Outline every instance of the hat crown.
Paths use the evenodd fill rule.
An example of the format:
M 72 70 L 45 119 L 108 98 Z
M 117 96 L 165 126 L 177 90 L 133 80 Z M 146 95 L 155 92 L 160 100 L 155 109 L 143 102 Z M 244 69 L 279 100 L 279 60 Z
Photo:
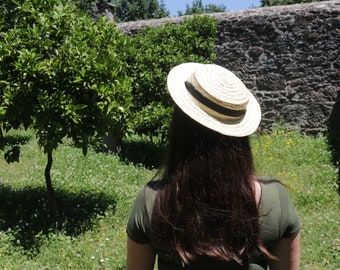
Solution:
M 236 110 L 244 110 L 246 107 L 249 100 L 249 91 L 240 79 L 230 71 L 220 66 L 212 64 L 203 65 L 195 70 L 189 80 L 193 85 L 204 97 L 221 106 L 229 109 Z
M 246 87 L 238 77 L 224 67 L 213 64 L 203 64 L 190 62 L 178 65 L 171 69 L 167 78 L 168 89 L 173 100 L 181 110 L 194 120 L 211 129 L 225 135 L 240 137 L 249 135 L 255 131 L 259 125 L 261 118 L 261 110 L 259 104 L 254 96 Z

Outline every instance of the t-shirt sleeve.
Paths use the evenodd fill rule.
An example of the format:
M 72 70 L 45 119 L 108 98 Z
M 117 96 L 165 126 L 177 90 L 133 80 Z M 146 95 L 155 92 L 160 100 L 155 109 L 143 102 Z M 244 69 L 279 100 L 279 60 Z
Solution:
M 285 238 L 293 238 L 299 233 L 300 229 L 300 222 L 298 214 L 294 207 L 293 203 L 290 198 L 286 190 L 283 185 L 279 184 L 278 185 L 278 191 L 280 199 L 281 211 L 282 216 L 281 217 L 281 226 L 282 237 Z
M 131 212 L 129 217 L 127 226 L 126 231 L 129 238 L 138 243 L 142 244 L 149 243 L 150 241 L 147 235 L 147 233 L 149 221 L 148 215 L 146 209 L 145 196 L 145 192 L 146 188 L 144 186 L 139 192 L 136 198 Z

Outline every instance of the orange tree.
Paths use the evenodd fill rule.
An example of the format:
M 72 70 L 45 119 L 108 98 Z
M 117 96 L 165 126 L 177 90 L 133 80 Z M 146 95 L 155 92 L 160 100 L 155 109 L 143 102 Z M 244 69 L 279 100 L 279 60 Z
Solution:
M 82 148 L 85 155 L 91 137 L 109 132 L 113 132 L 116 137 L 121 137 L 126 131 L 131 103 L 130 81 L 125 74 L 125 65 L 120 56 L 120 49 L 124 47 L 126 39 L 114 26 L 103 19 L 95 24 L 89 17 L 80 13 L 68 0 L 23 0 L 16 2 L 9 0 L 5 0 L 0 7 L 2 11 L 6 10 L 6 2 L 11 9 L 0 13 L 0 120 L 3 130 L 16 129 L 22 126 L 31 128 L 35 131 L 39 145 L 47 156 L 47 164 L 45 170 L 45 177 L 51 221 L 55 220 L 57 212 L 55 196 L 50 174 L 53 159 L 52 154 L 65 137 L 72 138 L 75 146 Z M 18 154 L 17 148 L 11 154 Z

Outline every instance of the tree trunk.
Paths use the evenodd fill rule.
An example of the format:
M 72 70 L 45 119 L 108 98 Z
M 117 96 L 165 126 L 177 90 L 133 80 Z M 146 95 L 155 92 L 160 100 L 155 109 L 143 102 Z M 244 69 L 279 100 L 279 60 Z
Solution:
M 113 133 L 112 131 L 107 134 L 109 135 L 102 135 L 103 142 L 106 146 L 106 152 L 103 148 L 104 153 L 110 151 L 115 153 L 119 153 L 121 152 L 122 142 L 122 138 L 114 135 L 114 131 Z
M 3 133 L 2 127 L 0 124 L 0 145 L 2 143 L 4 138 Z
M 45 168 L 45 178 L 47 191 L 47 195 L 49 211 L 49 218 L 51 223 L 55 223 L 56 222 L 57 208 L 57 204 L 56 199 L 55 192 L 53 188 L 51 180 L 51 176 L 50 174 L 53 161 L 52 154 L 52 150 L 47 152 L 47 164 Z

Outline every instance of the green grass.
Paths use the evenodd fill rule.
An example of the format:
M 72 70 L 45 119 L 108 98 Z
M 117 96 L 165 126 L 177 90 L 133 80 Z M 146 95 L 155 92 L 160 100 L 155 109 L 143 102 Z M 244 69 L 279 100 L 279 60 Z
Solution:
M 52 168 L 52 180 L 57 194 L 59 207 L 57 228 L 50 228 L 46 220 L 46 201 L 44 173 L 46 158 L 37 145 L 33 135 L 30 131 L 10 132 L 6 137 L 6 142 L 11 145 L 19 142 L 21 149 L 20 163 L 7 164 L 4 159 L 0 157 L 0 269 L 125 269 L 125 227 L 130 208 L 137 191 L 152 177 L 155 172 L 152 167 L 157 164 L 159 153 L 155 147 L 145 142 L 139 144 L 134 141 L 128 142 L 127 150 L 120 156 L 89 151 L 85 158 L 82 154 L 82 150 L 73 148 L 68 142 L 60 146 L 54 154 L 54 162 Z M 297 132 L 278 129 L 270 135 L 256 135 L 251 137 L 258 175 L 264 175 L 278 178 L 285 184 L 300 215 L 302 226 L 301 254 L 302 260 L 302 269 L 340 269 L 339 202 L 339 195 L 337 191 L 337 168 L 333 166 L 325 137 L 313 138 L 302 135 Z M 129 160 L 141 164 L 134 166 Z

